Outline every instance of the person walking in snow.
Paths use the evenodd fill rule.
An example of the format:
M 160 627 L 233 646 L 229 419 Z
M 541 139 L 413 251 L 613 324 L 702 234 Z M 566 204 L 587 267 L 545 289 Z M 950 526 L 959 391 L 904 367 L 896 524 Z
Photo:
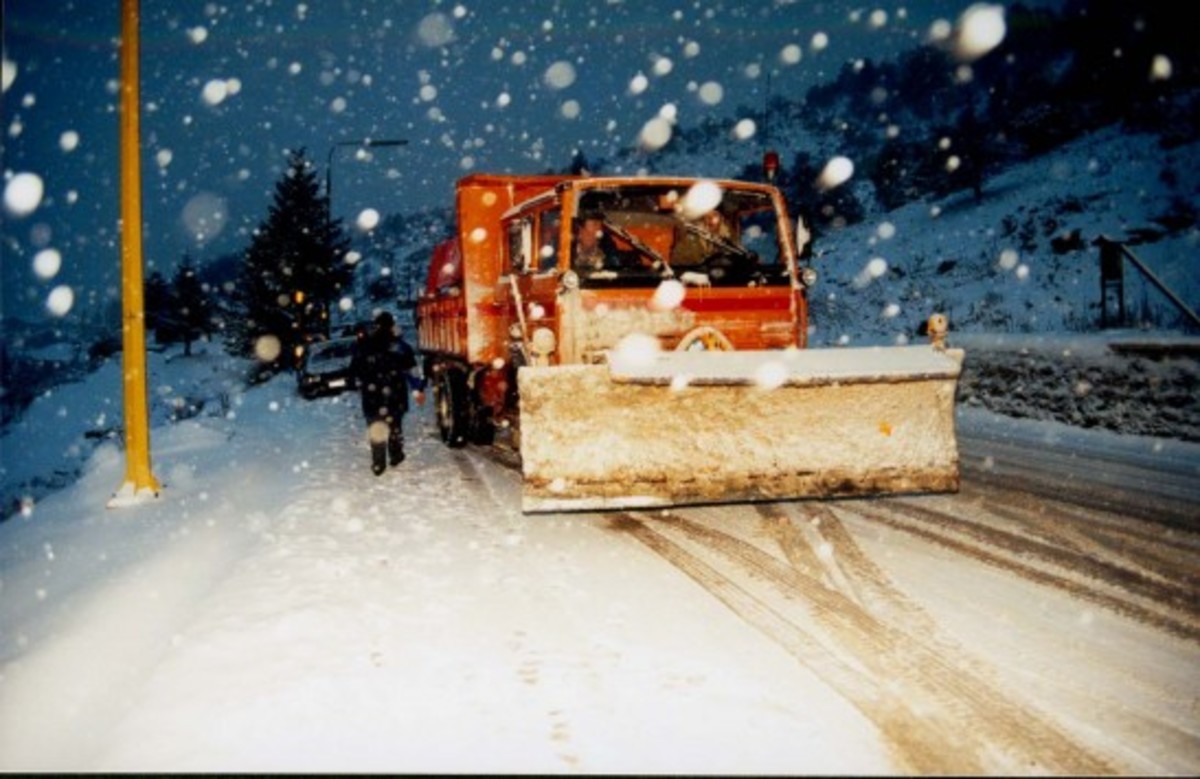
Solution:
M 382 312 L 376 318 L 371 329 L 359 344 L 351 364 L 351 370 L 357 379 L 370 447 L 373 473 L 380 476 L 388 465 L 397 466 L 404 460 L 403 418 L 409 407 L 408 396 L 410 389 L 419 406 L 424 404 L 425 379 L 420 375 L 413 349 L 400 334 L 390 313 Z

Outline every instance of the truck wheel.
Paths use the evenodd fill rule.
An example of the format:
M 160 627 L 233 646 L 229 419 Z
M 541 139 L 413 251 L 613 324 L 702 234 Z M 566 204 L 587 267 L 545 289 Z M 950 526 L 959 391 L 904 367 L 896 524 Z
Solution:
M 462 448 L 467 442 L 468 418 L 469 409 L 465 377 L 461 371 L 452 369 L 442 371 L 435 387 L 435 397 L 437 421 L 442 441 L 451 448 Z
M 494 443 L 496 430 L 492 417 L 491 409 L 485 405 L 480 404 L 475 407 L 471 438 L 472 443 L 488 447 Z

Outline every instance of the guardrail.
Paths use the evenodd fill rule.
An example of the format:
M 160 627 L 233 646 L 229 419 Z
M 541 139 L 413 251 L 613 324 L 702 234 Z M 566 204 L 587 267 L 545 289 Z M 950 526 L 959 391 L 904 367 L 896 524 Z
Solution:
M 1200 317 L 1176 294 L 1140 259 L 1124 243 L 1110 239 L 1102 235 L 1093 242 L 1100 248 L 1102 299 L 1102 326 L 1107 326 L 1107 306 L 1104 298 L 1107 292 L 1107 286 L 1114 281 L 1120 284 L 1122 277 L 1121 263 L 1126 258 L 1147 280 L 1167 297 L 1196 327 L 1200 329 Z M 1121 315 L 1124 319 L 1123 287 L 1120 291 L 1121 301 Z

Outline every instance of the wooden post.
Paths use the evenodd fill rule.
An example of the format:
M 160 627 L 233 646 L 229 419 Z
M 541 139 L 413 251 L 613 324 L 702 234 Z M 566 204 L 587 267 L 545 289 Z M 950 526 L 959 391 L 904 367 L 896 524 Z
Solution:
M 1095 242 L 1100 247 L 1101 319 L 1101 329 L 1109 327 L 1109 293 L 1114 291 L 1117 299 L 1118 326 L 1124 326 L 1126 318 L 1123 277 L 1123 256 L 1121 244 L 1101 235 Z

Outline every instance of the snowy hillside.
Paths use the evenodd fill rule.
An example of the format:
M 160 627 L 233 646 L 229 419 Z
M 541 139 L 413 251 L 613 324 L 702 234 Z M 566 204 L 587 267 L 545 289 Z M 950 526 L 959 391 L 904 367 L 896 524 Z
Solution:
M 1165 150 L 1152 135 L 1126 135 L 1116 129 L 1107 129 L 985 181 L 981 203 L 965 191 L 939 202 L 916 202 L 890 213 L 874 213 L 865 222 L 817 239 L 824 284 L 812 300 L 816 343 L 903 341 L 933 310 L 948 313 L 952 331 L 1018 333 L 1091 332 L 1100 325 L 1100 263 L 1095 240 L 1102 236 L 1125 243 L 1194 311 L 1200 310 L 1200 229 L 1186 210 L 1200 199 L 1200 181 L 1186 172 L 1200 169 L 1200 142 Z M 1156 330 L 1179 328 L 1188 321 L 1126 262 L 1126 302 L 1131 322 Z

